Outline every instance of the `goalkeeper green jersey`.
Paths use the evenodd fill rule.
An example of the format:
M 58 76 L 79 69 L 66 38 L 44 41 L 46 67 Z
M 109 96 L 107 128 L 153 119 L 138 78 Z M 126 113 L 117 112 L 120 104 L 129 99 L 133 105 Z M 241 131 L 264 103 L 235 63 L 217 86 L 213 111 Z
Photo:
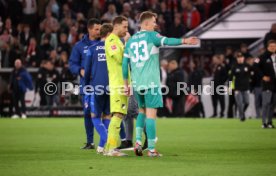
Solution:
M 140 31 L 131 37 L 128 41 L 125 48 L 124 53 L 123 73 L 124 79 L 128 79 L 128 65 L 130 65 L 132 84 L 135 91 L 145 90 L 151 88 L 160 87 L 160 75 L 159 52 L 159 47 L 165 45 L 182 45 L 182 39 L 170 38 L 165 37 L 154 31 Z

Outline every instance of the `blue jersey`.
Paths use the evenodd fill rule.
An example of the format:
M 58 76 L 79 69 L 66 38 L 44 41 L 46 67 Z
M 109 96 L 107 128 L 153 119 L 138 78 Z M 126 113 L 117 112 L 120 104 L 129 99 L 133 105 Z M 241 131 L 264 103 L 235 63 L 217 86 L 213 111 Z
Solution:
M 89 46 L 93 45 L 99 42 L 98 40 L 90 40 L 88 34 L 86 34 L 82 39 L 82 40 L 76 43 L 73 48 L 69 59 L 69 68 L 72 74 L 75 75 L 80 75 L 80 70 L 85 68 L 85 62 L 86 56 Z M 84 79 L 81 75 L 80 80 L 80 94 L 83 94 Z
M 85 82 L 85 85 L 92 85 L 94 88 L 95 91 L 95 87 L 101 85 L 100 90 L 105 90 L 106 93 L 106 89 L 109 84 L 108 77 L 107 65 L 106 60 L 104 46 L 105 45 L 104 41 L 101 41 L 96 44 L 89 47 L 87 53 L 87 58 L 85 64 L 85 74 L 84 78 Z

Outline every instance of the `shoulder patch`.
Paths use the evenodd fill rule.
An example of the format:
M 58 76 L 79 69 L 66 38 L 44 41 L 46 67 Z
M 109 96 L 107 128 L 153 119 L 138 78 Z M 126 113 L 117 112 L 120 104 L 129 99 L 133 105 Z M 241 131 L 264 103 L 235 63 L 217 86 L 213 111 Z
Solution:
M 117 48 L 117 46 L 116 45 L 112 45 L 111 48 L 112 50 L 116 50 Z

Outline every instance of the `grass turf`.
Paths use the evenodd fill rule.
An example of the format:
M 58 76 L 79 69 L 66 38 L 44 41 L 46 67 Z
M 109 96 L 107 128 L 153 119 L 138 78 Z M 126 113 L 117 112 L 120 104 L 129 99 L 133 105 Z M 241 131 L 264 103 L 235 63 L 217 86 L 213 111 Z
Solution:
M 79 150 L 85 140 L 83 125 L 83 119 L 53 119 L 46 118 L 42 119 L 32 119 L 22 120 L 0 119 L 0 175 L 5 176 L 60 176 L 64 175 L 73 176 L 126 176 L 195 176 L 248 176 L 275 175 L 276 171 L 276 130 L 270 129 L 260 129 L 261 124 L 260 120 L 249 120 L 244 123 L 242 123 L 237 120 L 213 119 L 158 119 L 157 132 L 159 139 L 157 146 L 159 150 L 164 156 L 160 158 L 135 157 L 132 151 L 128 152 L 131 156 L 122 158 L 113 158 L 101 156 L 96 154 L 95 150 Z M 95 135 L 97 143 L 99 135 Z

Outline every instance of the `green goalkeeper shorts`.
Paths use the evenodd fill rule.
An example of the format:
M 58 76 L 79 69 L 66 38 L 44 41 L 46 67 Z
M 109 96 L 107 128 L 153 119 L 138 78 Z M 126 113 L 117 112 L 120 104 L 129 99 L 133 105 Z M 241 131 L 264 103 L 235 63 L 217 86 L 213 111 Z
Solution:
M 138 103 L 138 107 L 141 108 L 158 108 L 163 107 L 163 101 L 161 93 L 161 88 L 157 87 L 156 88 L 152 88 L 144 90 L 136 91 L 134 91 L 134 95 Z

